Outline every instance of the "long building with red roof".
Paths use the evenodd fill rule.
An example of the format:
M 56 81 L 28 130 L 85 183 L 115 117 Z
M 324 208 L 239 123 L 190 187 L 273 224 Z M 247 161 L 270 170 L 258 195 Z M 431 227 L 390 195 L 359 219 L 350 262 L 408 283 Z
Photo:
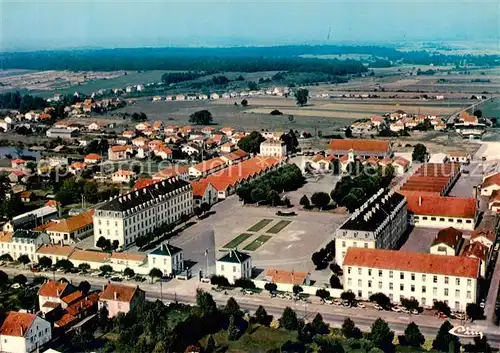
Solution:
M 391 143 L 386 140 L 360 139 L 332 139 L 328 145 L 329 154 L 339 157 L 347 155 L 351 150 L 356 157 L 365 158 L 374 157 L 379 159 L 392 157 L 392 150 Z
M 351 291 L 360 299 L 367 300 L 373 294 L 379 292 L 386 294 L 394 303 L 400 303 L 403 298 L 415 298 L 422 307 L 432 307 L 434 301 L 444 301 L 454 310 L 465 311 L 467 304 L 476 302 L 478 293 L 478 279 L 480 275 L 480 259 L 472 257 L 451 256 L 381 249 L 355 248 L 348 248 L 343 264 L 344 282 L 344 290 Z

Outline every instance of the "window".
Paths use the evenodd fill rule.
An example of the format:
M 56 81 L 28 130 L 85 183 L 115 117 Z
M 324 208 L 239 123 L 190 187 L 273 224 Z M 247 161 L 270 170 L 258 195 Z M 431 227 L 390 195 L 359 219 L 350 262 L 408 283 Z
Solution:
M 382 289 L 382 283 L 380 280 L 378 283 L 378 288 L 381 289 Z
M 415 286 L 413 285 L 411 285 L 411 292 L 415 292 Z
M 427 220 L 429 218 L 425 216 L 422 217 L 423 220 Z
M 353 247 L 357 247 L 357 242 L 353 242 Z
M 348 267 L 348 274 L 351 274 L 351 267 Z
M 433 276 L 433 283 L 437 283 L 437 276 Z
M 358 275 L 361 275 L 362 273 L 362 269 L 360 268 L 358 268 Z
M 472 283 L 472 280 L 471 279 L 467 279 L 467 286 L 470 287 Z
M 352 279 L 350 278 L 348 278 L 348 286 L 351 286 L 352 284 Z
M 426 286 L 422 286 L 422 293 L 426 293 Z
M 382 270 L 379 270 L 378 273 L 379 277 L 382 277 L 382 272 L 383 274 Z
M 424 273 L 422 276 L 422 281 L 425 282 L 426 280 L 426 276 Z
M 389 289 L 392 290 L 393 290 L 393 284 L 391 281 L 389 284 Z
M 414 281 L 415 281 L 415 275 L 413 272 L 411 275 L 411 280 Z
M 445 284 L 449 284 L 449 277 L 445 276 L 447 277 L 444 278 Z
M 404 291 L 404 285 L 402 284 L 400 284 L 400 291 Z
M 371 276 L 372 274 L 372 270 L 370 269 L 368 269 L 368 275 Z
M 427 298 L 423 297 L 422 296 L 421 301 L 422 306 L 425 306 L 426 304 L 426 299 Z
M 456 278 L 456 285 L 459 286 L 460 284 L 460 278 Z
M 460 297 L 460 290 L 456 289 L 458 290 L 455 290 L 455 296 L 456 298 Z
M 404 273 L 402 272 L 400 272 L 400 279 L 403 280 L 404 280 Z
M 368 287 L 371 288 L 372 286 L 372 282 L 370 279 L 368 282 Z
M 457 219 L 457 223 L 461 223 L 464 221 L 461 219 Z
M 446 220 L 444 218 L 440 218 L 439 221 L 444 222 Z
M 364 248 L 368 248 L 368 243 L 365 242 L 364 244 Z
M 346 242 L 344 241 L 342 241 L 342 247 L 346 248 L 344 247 L 346 247 Z
M 449 292 L 448 288 L 444 288 L 444 296 L 448 296 L 448 292 Z
M 362 280 L 358 279 L 358 287 L 362 287 Z
M 471 291 L 467 291 L 467 295 L 466 293 L 467 299 L 471 299 Z
M 224 265 L 221 265 L 221 271 L 224 271 Z
M 393 278 L 393 271 L 389 271 L 389 278 Z
M 433 295 L 436 296 L 437 296 L 437 289 L 435 286 L 433 289 Z

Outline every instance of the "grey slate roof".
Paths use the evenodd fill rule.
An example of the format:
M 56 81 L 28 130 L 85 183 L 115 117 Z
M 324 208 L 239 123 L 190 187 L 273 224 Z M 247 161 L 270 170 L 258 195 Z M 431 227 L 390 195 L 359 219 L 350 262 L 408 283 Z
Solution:
M 162 243 L 160 247 L 151 252 L 150 254 L 154 255 L 167 256 L 172 256 L 182 251 L 182 249 L 178 247 L 171 245 L 167 243 Z
M 115 198 L 98 207 L 98 210 L 115 211 L 123 212 L 157 198 L 161 195 L 165 195 L 169 193 L 180 189 L 186 186 L 192 188 L 189 182 L 173 177 L 148 186 L 139 190 L 133 191 Z
M 250 258 L 250 255 L 244 253 L 237 250 L 231 250 L 226 254 L 222 257 L 217 260 L 218 261 L 222 262 L 235 263 L 241 263 Z
M 37 231 L 20 229 L 14 232 L 12 236 L 14 238 L 20 238 L 37 239 L 40 234 L 41 233 Z

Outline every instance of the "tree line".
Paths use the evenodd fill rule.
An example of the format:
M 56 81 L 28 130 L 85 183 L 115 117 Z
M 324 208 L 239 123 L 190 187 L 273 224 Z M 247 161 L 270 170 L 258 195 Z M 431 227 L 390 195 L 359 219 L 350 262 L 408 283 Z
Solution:
M 46 101 L 42 98 L 37 96 L 33 96 L 28 94 L 21 95 L 17 90 L 16 92 L 8 92 L 0 94 L 0 109 L 8 109 L 19 110 L 22 114 L 32 110 L 40 110 L 44 109 L 47 105 Z

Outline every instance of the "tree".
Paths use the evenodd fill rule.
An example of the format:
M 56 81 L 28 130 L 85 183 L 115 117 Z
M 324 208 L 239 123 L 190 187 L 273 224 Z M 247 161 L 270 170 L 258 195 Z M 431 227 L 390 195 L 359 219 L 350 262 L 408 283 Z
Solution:
M 212 119 L 212 114 L 207 110 L 202 110 L 191 114 L 189 118 L 189 122 L 198 125 L 208 125 L 212 123 L 213 117 Z
M 30 263 L 31 261 L 28 255 L 24 254 L 20 256 L 19 256 L 17 260 L 20 263 L 24 265 L 26 265 Z
M 52 259 L 46 256 L 43 256 L 39 259 L 38 264 L 41 268 L 48 268 L 52 267 Z
M 9 254 L 7 253 L 0 256 L 0 261 L 3 261 L 12 262 L 13 260 L 12 256 Z
M 151 283 L 153 283 L 153 279 L 156 278 L 160 278 L 160 280 L 163 276 L 163 275 L 162 271 L 157 268 L 152 268 L 149 273 L 149 275 L 151 278 Z
M 269 282 L 264 285 L 264 288 L 270 292 L 276 292 L 277 290 L 277 285 L 275 283 Z
M 85 182 L 84 186 L 83 187 L 83 194 L 86 201 L 90 203 L 94 203 L 98 202 L 99 195 L 97 183 L 93 182 Z
M 320 208 L 321 210 L 325 207 L 328 206 L 331 200 L 330 195 L 329 197 L 328 193 L 322 192 L 315 192 L 311 197 L 311 203 L 316 207 Z
M 86 294 L 90 291 L 91 287 L 90 283 L 87 281 L 81 281 L 79 284 L 78 288 L 82 293 Z
M 472 348 L 474 352 L 483 353 L 492 353 L 493 351 L 487 340 L 487 339 L 486 335 L 481 337 L 474 337 L 474 346 L 470 348 Z
M 286 307 L 283 312 L 282 316 L 279 321 L 280 321 L 280 326 L 281 326 L 288 330 L 296 330 L 298 325 L 298 321 L 296 312 L 289 307 Z
M 207 213 L 211 210 L 211 206 L 210 204 L 206 202 L 202 202 L 200 206 L 201 210 L 203 213 Z
M 345 291 L 341 293 L 341 299 L 344 300 L 348 301 L 349 303 L 353 303 L 356 297 L 354 293 L 350 291 Z
M 203 213 L 200 207 L 197 206 L 193 208 L 193 211 L 194 215 L 198 217 L 199 218 L 202 214 Z
M 343 270 L 342 269 L 338 264 L 334 262 L 329 265 L 329 269 L 335 274 L 337 275 L 341 275 L 343 274 Z
M 414 146 L 414 149 L 412 155 L 412 159 L 415 161 L 424 162 L 426 161 L 427 151 L 426 146 L 422 144 L 419 143 Z
M 228 330 L 228 340 L 230 341 L 234 341 L 238 339 L 239 335 L 239 330 L 236 325 L 235 322 L 235 318 L 234 316 L 230 316 Z
M 309 94 L 308 90 L 303 88 L 300 88 L 296 91 L 295 96 L 297 105 L 301 106 L 302 107 L 307 104 L 308 98 L 308 94 Z
M 281 204 L 281 200 L 279 194 L 276 190 L 270 190 L 267 195 L 266 198 L 267 202 L 273 207 Z
M 196 301 L 197 305 L 201 310 L 203 316 L 211 316 L 217 311 L 217 307 L 215 302 L 211 294 L 203 291 L 204 290 L 198 289 L 197 288 Z
M 25 285 L 27 282 L 27 278 L 23 274 L 19 274 L 15 276 L 14 276 L 12 281 L 15 283 L 22 285 Z
M 135 271 L 132 269 L 128 267 L 124 269 L 123 273 L 126 277 L 133 278 L 135 275 Z
M 103 329 L 107 328 L 108 324 L 109 324 L 109 320 L 108 315 L 109 317 L 109 312 L 106 306 L 102 306 L 99 310 L 98 315 L 98 325 Z
M 214 339 L 212 335 L 209 335 L 205 348 L 205 353 L 214 353 L 216 350 L 216 344 Z
M 353 134 L 352 135 L 352 131 L 350 127 L 347 127 L 344 132 L 346 138 L 352 138 Z
M 66 259 L 60 259 L 62 260 L 58 260 L 55 265 L 56 268 L 63 269 L 64 271 L 68 271 L 75 267 L 74 266 L 72 262 Z
M 96 244 L 96 246 L 100 248 L 104 251 L 108 250 L 111 246 L 110 240 L 105 238 L 102 236 L 100 236 L 97 241 Z
M 312 327 L 314 331 L 316 334 L 320 334 L 322 335 L 328 333 L 329 329 L 329 327 L 324 321 L 321 314 L 319 313 L 317 313 L 312 322 Z
M 472 323 L 475 319 L 476 320 L 480 319 L 484 317 L 484 309 L 479 305 L 475 303 L 468 303 L 466 307 L 466 312 L 467 316 L 471 321 Z
M 253 131 L 248 135 L 241 139 L 238 143 L 238 147 L 244 151 L 248 153 L 250 153 L 255 154 L 260 152 L 260 144 L 266 139 L 257 131 Z
M 245 99 L 243 99 L 240 104 L 244 107 L 247 107 L 248 105 L 248 101 Z
M 389 326 L 388 326 L 387 322 L 380 318 L 379 318 L 372 324 L 370 334 L 370 339 L 374 345 L 380 348 L 385 351 L 388 351 L 392 346 L 392 342 L 394 338 L 394 332 L 390 330 Z
M 89 264 L 87 263 L 82 263 L 78 265 L 78 270 L 83 272 L 87 272 L 91 268 Z
M 309 197 L 308 199 L 307 195 L 303 195 L 300 200 L 299 202 L 301 206 L 303 206 L 304 209 L 309 209 L 311 205 L 310 202 Z
M 344 348 L 342 344 L 339 340 L 326 336 L 322 335 L 317 335 L 314 337 L 314 341 L 319 348 L 320 353 L 321 352 L 328 352 L 343 353 L 345 352 Z
M 446 316 L 450 316 L 451 314 L 451 310 L 447 303 L 442 301 L 437 301 L 433 303 L 433 308 L 439 312 L 440 312 L 446 315 Z
M 342 288 L 342 286 L 338 277 L 334 274 L 332 274 L 329 281 L 330 285 L 331 288 L 340 289 Z
M 239 305 L 233 297 L 230 297 L 227 301 L 224 311 L 228 316 L 233 316 L 237 318 L 241 316 L 242 313 Z
M 261 306 L 260 304 L 255 313 L 255 318 L 256 322 L 260 324 L 265 326 L 269 326 L 272 320 L 272 316 L 268 315 L 265 309 L 262 305 Z
M 449 333 L 453 326 L 447 319 L 441 326 L 432 344 L 432 348 L 443 352 L 449 352 L 451 343 L 454 347 L 453 353 L 459 352 L 460 348 L 459 338 Z
M 311 259 L 314 265 L 316 266 L 316 270 L 321 270 L 327 268 L 328 264 L 328 261 L 326 261 L 327 253 L 325 249 L 320 249 L 320 250 L 312 254 Z
M 324 289 L 318 289 L 316 292 L 316 296 L 323 300 L 329 297 L 330 297 L 330 292 L 328 290 Z
M 420 331 L 418 325 L 413 322 L 411 322 L 407 327 L 404 332 L 405 341 L 407 345 L 414 347 L 419 347 L 425 342 L 425 338 Z
M 265 200 L 266 199 L 266 195 L 264 190 L 260 188 L 256 188 L 251 191 L 251 198 L 254 202 L 258 202 L 257 203 Z
M 103 265 L 99 267 L 100 271 L 105 274 L 110 273 L 114 270 L 113 269 L 110 265 Z
M 473 113 L 473 115 L 477 117 L 478 119 L 481 118 L 482 118 L 483 114 L 481 110 L 475 110 Z
M 344 320 L 344 321 L 341 328 L 343 336 L 349 339 L 350 338 L 354 338 L 358 339 L 362 337 L 362 333 L 360 329 L 356 327 L 354 322 L 348 317 Z
M 401 304 L 407 309 L 411 311 L 414 310 L 418 310 L 419 306 L 419 301 L 414 298 L 404 298 L 401 300 Z
M 391 305 L 391 301 L 389 297 L 383 293 L 373 293 L 369 298 L 370 301 L 376 303 L 383 308 L 389 308 Z
M 296 294 L 296 296 L 302 292 L 303 292 L 303 288 L 299 285 L 294 285 L 292 289 L 294 294 L 295 296 Z
M 9 279 L 8 274 L 5 272 L 0 270 L 0 285 L 3 285 L 7 283 Z

